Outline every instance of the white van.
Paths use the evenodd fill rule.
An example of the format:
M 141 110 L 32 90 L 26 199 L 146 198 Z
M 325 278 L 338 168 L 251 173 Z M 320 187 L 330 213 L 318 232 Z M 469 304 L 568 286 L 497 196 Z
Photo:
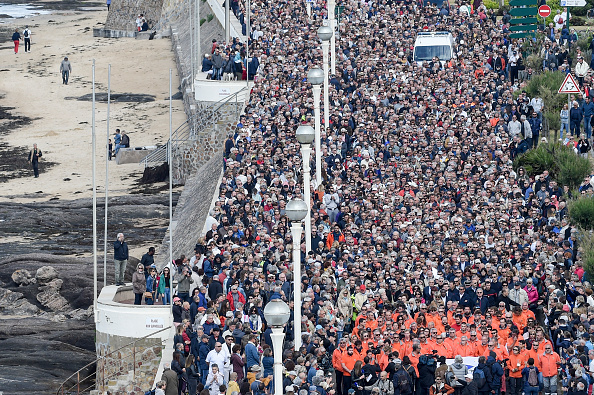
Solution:
M 443 64 L 455 56 L 454 47 L 455 42 L 452 34 L 448 32 L 421 32 L 417 35 L 414 48 L 413 59 L 419 65 L 426 61 L 431 61 L 434 57 L 438 57 Z

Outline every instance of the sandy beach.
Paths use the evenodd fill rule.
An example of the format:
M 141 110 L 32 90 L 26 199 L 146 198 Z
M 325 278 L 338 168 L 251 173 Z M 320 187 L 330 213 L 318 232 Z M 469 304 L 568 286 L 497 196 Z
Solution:
M 10 36 L 4 37 L 0 52 L 0 108 L 12 107 L 9 112 L 17 126 L 7 127 L 8 119 L 0 117 L 0 140 L 3 150 L 12 150 L 25 156 L 35 142 L 42 151 L 43 159 L 40 163 L 41 176 L 34 179 L 32 170 L 26 163 L 20 165 L 20 172 L 26 176 L 9 179 L 0 185 L 0 203 L 8 201 L 28 203 L 60 199 L 64 200 L 92 197 L 92 102 L 77 99 L 92 92 L 92 63 L 95 58 L 96 72 L 96 93 L 107 93 L 107 65 L 111 64 L 111 94 L 153 95 L 154 102 L 111 102 L 109 135 L 112 139 L 116 128 L 124 130 L 130 138 L 131 146 L 148 146 L 163 143 L 167 140 L 169 131 L 169 69 L 173 70 L 173 93 L 177 92 L 179 84 L 175 63 L 169 39 L 149 40 L 94 38 L 91 29 L 103 26 L 107 15 L 107 9 L 78 12 L 55 11 L 50 14 L 26 18 L 4 20 L 0 27 L 9 31 L 29 25 L 31 32 L 31 52 L 25 54 L 23 44 L 15 55 Z M 109 184 L 110 196 L 125 195 L 138 188 L 137 183 L 144 169 L 140 164 L 117 165 L 113 159 L 109 164 Z M 107 103 L 99 101 L 96 106 L 97 176 L 98 193 L 104 194 L 105 175 Z M 59 68 L 63 56 L 68 56 L 73 68 L 68 86 L 62 84 Z M 186 120 L 181 102 L 173 100 L 173 125 L 174 129 Z M 18 127 L 18 119 L 31 119 L 25 125 Z M 48 169 L 43 167 L 50 162 L 55 164 Z M 13 163 L 3 163 L 3 170 Z M 15 169 L 8 178 L 19 172 Z M 164 185 L 154 185 L 155 189 Z

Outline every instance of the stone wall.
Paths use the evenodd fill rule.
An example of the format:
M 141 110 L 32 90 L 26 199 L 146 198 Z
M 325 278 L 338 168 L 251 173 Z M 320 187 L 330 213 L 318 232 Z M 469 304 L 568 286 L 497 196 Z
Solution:
M 163 351 L 161 339 L 157 338 L 149 338 L 138 341 L 134 346 L 125 347 L 118 351 L 112 352 L 136 339 L 97 332 L 96 349 L 98 358 L 96 374 L 97 378 L 96 382 L 98 390 L 105 391 L 109 389 L 112 393 L 143 394 L 152 387 L 158 368 Z
M 172 237 L 173 243 L 173 259 L 177 258 L 180 254 L 191 255 L 193 251 L 209 212 L 213 198 L 222 175 L 222 158 L 217 155 L 209 159 L 186 183 L 183 191 L 177 203 L 173 218 L 175 225 Z M 166 253 L 156 257 L 156 263 L 159 270 L 168 262 L 168 254 Z M 160 251 L 169 251 L 169 230 L 163 240 Z
M 112 0 L 106 22 L 105 27 L 106 30 L 113 30 L 136 31 L 136 18 L 139 14 L 143 14 L 148 23 L 151 28 L 155 26 L 159 22 L 163 5 L 163 0 Z

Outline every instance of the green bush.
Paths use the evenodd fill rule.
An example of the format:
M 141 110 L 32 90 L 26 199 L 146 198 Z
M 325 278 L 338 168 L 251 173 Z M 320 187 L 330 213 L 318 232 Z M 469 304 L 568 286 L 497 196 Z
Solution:
M 573 16 L 586 16 L 587 14 L 588 9 L 594 7 L 594 0 L 587 0 L 586 2 L 586 6 L 582 7 L 571 7 L 570 12 Z M 575 25 L 573 17 L 570 23 Z
M 544 111 L 544 116 L 548 122 L 549 131 L 550 129 L 559 131 L 560 129 L 560 111 Z
M 565 185 L 569 186 L 570 190 L 578 187 L 586 175 L 590 174 L 592 167 L 590 161 L 575 154 L 572 148 L 561 145 L 557 142 L 550 142 L 547 144 L 541 144 L 535 149 L 527 151 L 526 153 L 517 157 L 514 162 L 514 168 L 524 167 L 529 175 L 533 175 L 542 174 L 544 170 L 548 170 L 552 178 L 557 181 L 559 185 Z
M 200 26 L 202 26 L 206 21 L 206 19 L 205 18 L 201 18 L 200 22 Z
M 594 234 L 590 231 L 578 228 L 577 236 L 578 242 L 578 260 L 580 256 L 580 253 L 583 265 L 589 279 L 594 278 Z M 590 197 L 589 200 L 593 200 Z
M 570 24 L 570 26 L 584 26 L 586 23 L 585 19 L 581 17 L 577 16 L 573 16 L 571 19 Z
M 537 72 L 542 71 L 543 62 L 543 58 L 540 57 L 537 53 L 533 53 L 533 54 L 528 55 L 525 60 L 525 66 L 532 69 L 533 71 Z
M 207 17 L 207 21 L 210 22 L 214 19 L 214 14 L 208 14 Z
M 565 77 L 565 73 L 558 71 L 548 71 L 545 72 L 533 74 L 531 79 L 524 89 L 529 97 L 541 97 L 545 104 L 544 115 L 549 122 L 549 128 L 559 130 L 560 128 L 560 121 L 559 117 L 560 111 L 565 103 L 567 103 L 567 95 L 559 94 L 557 92 Z M 516 91 L 518 95 L 521 91 Z
M 584 197 L 582 198 L 574 199 L 569 202 L 568 206 L 570 219 L 571 219 L 572 223 L 576 224 L 583 229 L 590 231 L 590 230 L 594 230 L 594 197 Z
M 491 9 L 495 10 L 499 8 L 499 2 L 496 0 L 483 0 L 483 3 L 487 9 Z
M 585 176 L 590 175 L 592 168 L 592 164 L 587 158 L 583 158 L 574 153 L 572 149 L 568 149 L 566 150 L 561 150 L 557 158 L 557 164 L 559 168 L 559 171 L 557 179 L 560 185 L 568 185 L 571 190 L 578 188 Z

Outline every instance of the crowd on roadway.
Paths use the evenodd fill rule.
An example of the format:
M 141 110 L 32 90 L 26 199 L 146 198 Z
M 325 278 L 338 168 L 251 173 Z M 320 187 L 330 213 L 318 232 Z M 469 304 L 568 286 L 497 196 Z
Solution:
M 168 395 L 188 387 L 191 395 L 260 395 L 272 393 L 273 349 L 262 308 L 272 299 L 283 299 L 293 309 L 293 292 L 302 292 L 302 322 L 289 321 L 282 353 L 283 388 L 286 395 L 430 395 L 457 393 L 467 395 L 539 393 L 585 395 L 594 373 L 594 301 L 565 202 L 571 192 L 547 173 L 529 175 L 524 168 L 513 169 L 511 159 L 540 143 L 542 113 L 547 103 L 526 95 L 509 60 L 521 50 L 522 40 L 509 40 L 508 26 L 481 4 L 459 4 L 439 9 L 409 1 L 345 2 L 337 39 L 337 73 L 330 76 L 330 125 L 322 125 L 323 180 L 312 182 L 311 216 L 312 233 L 300 241 L 302 278 L 293 279 L 291 227 L 285 211 L 288 200 L 303 197 L 303 165 L 295 132 L 299 125 L 314 125 L 314 105 L 307 70 L 322 66 L 321 48 L 316 32 L 326 14 L 323 2 L 313 2 L 313 20 L 308 20 L 304 2 L 252 2 L 252 24 L 259 33 L 251 42 L 250 53 L 258 62 L 249 103 L 236 130 L 225 143 L 225 169 L 213 212 L 214 224 L 196 245 L 195 256 L 177 258 L 158 298 L 168 298 L 164 290 L 174 281 L 179 282 L 173 308 L 177 331 L 174 359 L 164 378 Z M 412 61 L 413 44 L 418 31 L 449 31 L 455 36 L 457 57 L 444 63 L 438 58 L 420 65 Z M 295 347 L 294 326 L 302 326 L 301 347 Z M 580 187 L 580 192 L 592 194 L 593 188 L 588 176 Z M 310 236 L 312 251 L 306 251 L 305 238 Z M 231 44 L 217 47 L 227 52 Z

